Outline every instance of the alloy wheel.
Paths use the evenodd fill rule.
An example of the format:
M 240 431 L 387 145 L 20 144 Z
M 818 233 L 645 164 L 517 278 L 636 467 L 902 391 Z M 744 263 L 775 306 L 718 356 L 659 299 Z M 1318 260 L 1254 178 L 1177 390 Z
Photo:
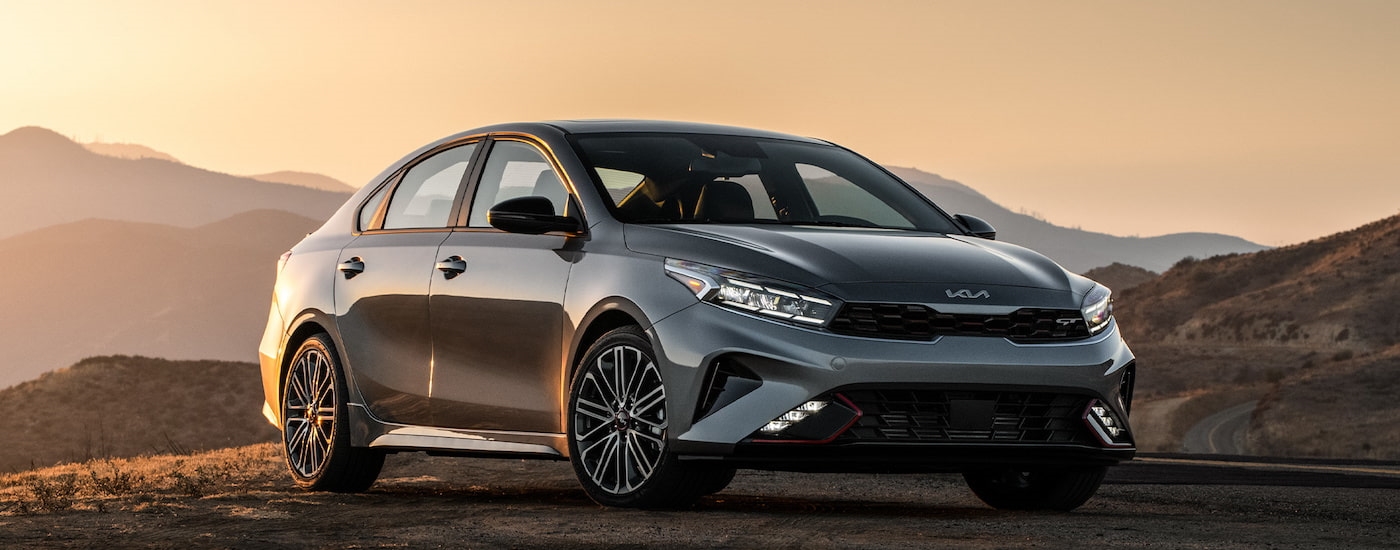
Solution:
M 330 454 L 336 421 L 337 401 L 334 365 L 320 349 L 306 348 L 295 360 L 288 378 L 283 419 L 283 440 L 289 463 L 295 473 L 304 478 L 316 477 L 324 467 Z
M 659 371 L 649 355 L 636 347 L 620 344 L 602 351 L 594 362 L 588 365 L 574 402 L 573 414 L 575 443 L 584 472 L 595 486 L 610 494 L 619 495 L 630 493 L 638 489 L 655 474 L 666 453 L 666 432 L 667 426 L 665 392 Z

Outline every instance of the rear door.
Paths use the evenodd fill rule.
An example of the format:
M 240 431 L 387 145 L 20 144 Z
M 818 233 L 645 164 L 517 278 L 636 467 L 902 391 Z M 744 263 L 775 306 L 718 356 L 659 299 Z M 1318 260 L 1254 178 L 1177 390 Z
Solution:
M 574 214 L 576 204 L 544 152 L 529 142 L 497 138 L 491 146 L 462 225 L 442 242 L 437 260 L 456 263 L 462 270 L 434 272 L 430 305 L 435 364 L 431 404 L 436 424 L 443 427 L 560 433 L 564 377 L 563 308 L 565 288 L 582 239 L 557 234 L 529 235 L 508 233 L 489 227 L 485 211 L 502 200 L 531 195 L 548 197 L 559 215 Z
M 341 251 L 335 287 L 337 323 L 351 376 L 372 413 L 381 420 L 414 424 L 432 424 L 428 405 L 432 363 L 432 345 L 429 327 L 428 296 L 438 246 L 446 239 L 460 203 L 461 188 L 469 175 L 478 144 L 469 142 L 430 153 L 404 171 L 395 181 L 365 204 L 360 216 L 361 234 Z

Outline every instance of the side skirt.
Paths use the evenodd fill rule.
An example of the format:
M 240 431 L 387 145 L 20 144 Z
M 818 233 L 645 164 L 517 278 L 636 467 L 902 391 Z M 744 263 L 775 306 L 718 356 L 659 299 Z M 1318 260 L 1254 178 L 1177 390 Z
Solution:
M 405 425 L 383 422 L 377 419 L 361 404 L 351 403 L 350 410 L 353 446 L 375 448 L 390 451 L 425 451 L 431 453 L 475 455 L 522 455 L 526 458 L 533 457 L 555 459 L 567 458 L 567 442 L 565 434 L 443 428 Z

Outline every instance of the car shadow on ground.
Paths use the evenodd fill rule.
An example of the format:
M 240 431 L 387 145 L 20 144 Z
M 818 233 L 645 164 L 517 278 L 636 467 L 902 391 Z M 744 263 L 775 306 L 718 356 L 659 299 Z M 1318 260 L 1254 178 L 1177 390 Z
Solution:
M 1006 513 L 987 508 L 955 503 L 929 503 L 862 499 L 776 496 L 724 492 L 705 497 L 695 504 L 679 508 L 651 510 L 645 512 L 723 513 L 735 513 L 783 516 L 798 514 L 837 514 L 847 517 L 926 519 L 970 519 L 1000 515 Z M 391 483 L 380 484 L 355 500 L 369 504 L 378 502 L 400 504 L 412 501 L 445 505 L 485 505 L 553 508 L 566 515 L 572 509 L 627 511 L 622 509 L 609 509 L 592 502 L 581 488 L 551 485 L 509 487 L 445 483 Z

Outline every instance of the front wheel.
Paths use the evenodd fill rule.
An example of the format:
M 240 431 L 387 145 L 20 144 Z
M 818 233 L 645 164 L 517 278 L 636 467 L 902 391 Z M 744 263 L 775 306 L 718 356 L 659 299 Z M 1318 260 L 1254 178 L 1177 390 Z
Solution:
M 995 508 L 1009 510 L 1045 510 L 1070 511 L 1083 504 L 1094 495 L 1106 475 L 1107 468 L 1100 466 L 1026 470 L 1018 468 L 1003 470 L 982 470 L 964 473 L 965 480 L 972 491 L 987 504 Z
M 303 342 L 293 357 L 283 388 L 282 407 L 282 445 L 284 457 L 295 482 L 304 489 L 343 492 L 360 492 L 369 488 L 377 478 L 384 462 L 384 453 L 369 449 L 352 447 L 345 421 L 348 416 L 347 389 L 332 342 L 326 334 L 317 334 Z
M 707 492 L 721 489 L 728 480 L 722 472 L 683 463 L 669 451 L 667 441 L 669 423 L 665 387 L 649 340 L 640 328 L 632 326 L 611 330 L 590 347 L 573 378 L 568 417 L 568 439 L 572 465 L 585 491 L 594 501 L 607 506 L 652 508 L 682 506 L 692 503 Z

